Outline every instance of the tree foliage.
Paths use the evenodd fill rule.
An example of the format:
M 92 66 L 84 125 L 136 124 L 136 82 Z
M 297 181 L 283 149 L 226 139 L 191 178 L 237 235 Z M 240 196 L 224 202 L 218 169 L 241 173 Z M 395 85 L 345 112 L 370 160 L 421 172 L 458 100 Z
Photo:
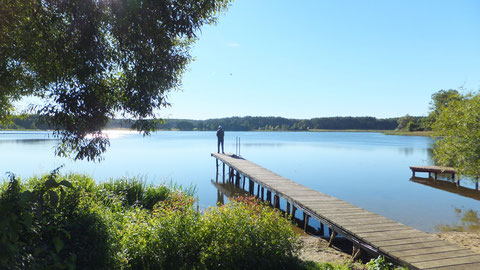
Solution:
M 397 121 L 398 124 L 397 129 L 399 130 L 418 131 L 422 131 L 426 129 L 427 124 L 426 123 L 426 118 L 422 116 L 411 116 L 407 114 L 406 116 L 400 117 Z
M 163 130 L 174 130 L 176 129 L 185 131 L 194 130 L 202 131 L 213 130 L 217 130 L 218 125 L 222 125 L 225 130 L 234 131 L 254 131 L 258 130 L 275 131 L 305 131 L 309 129 L 318 129 L 341 130 L 351 129 L 362 130 L 393 130 L 397 125 L 397 118 L 379 119 L 372 117 L 330 117 L 307 119 L 290 119 L 279 117 L 248 117 L 233 117 L 217 119 L 199 120 L 177 119 L 167 119 L 156 124 L 155 128 Z M 11 125 L 0 125 L 0 128 L 17 129 L 50 129 L 51 127 L 37 115 L 28 115 L 26 116 L 13 116 Z M 132 128 L 132 121 L 128 119 L 109 119 L 106 129 L 121 128 Z M 423 117 L 412 117 L 422 122 Z
M 430 103 L 430 112 L 425 122 L 428 128 L 430 128 L 436 120 L 439 114 L 443 108 L 448 107 L 451 102 L 461 100 L 462 98 L 461 94 L 457 90 L 453 89 L 445 90 L 442 89 L 434 93 L 431 97 L 432 99 Z
M 175 1 L 165 0 L 5 0 L 0 2 L 0 121 L 7 121 L 13 109 L 12 103 L 26 96 L 39 97 L 45 104 L 33 110 L 45 117 L 61 141 L 56 152 L 63 157 L 74 153 L 75 159 L 97 159 L 109 144 L 108 138 L 100 132 L 113 116 L 120 113 L 136 120 L 132 126 L 138 130 L 147 133 L 155 127 L 155 121 L 160 108 L 169 106 L 167 95 L 170 90 L 180 88 L 181 75 L 192 58 L 188 52 L 196 37 L 196 33 L 205 24 L 214 23 L 220 12 L 225 10 L 230 0 Z
M 161 129 L 174 129 L 187 130 L 185 127 L 195 130 L 216 130 L 220 124 L 225 130 L 232 131 L 253 131 L 257 130 L 274 131 L 306 131 L 310 129 L 315 129 L 344 130 L 348 129 L 369 130 L 393 130 L 396 126 L 397 118 L 383 119 L 379 119 L 372 117 L 329 117 L 306 119 L 289 119 L 281 117 L 257 117 L 248 116 L 244 117 L 233 117 L 216 119 L 200 120 L 186 120 L 172 119 L 166 120 L 164 124 L 156 126 Z M 191 125 L 186 126 L 185 122 L 191 123 Z
M 476 179 L 480 178 L 480 94 L 467 94 L 449 102 L 448 106 L 443 106 L 440 110 L 432 127 L 438 137 L 434 151 L 435 161 L 441 165 L 455 167 L 460 174 Z

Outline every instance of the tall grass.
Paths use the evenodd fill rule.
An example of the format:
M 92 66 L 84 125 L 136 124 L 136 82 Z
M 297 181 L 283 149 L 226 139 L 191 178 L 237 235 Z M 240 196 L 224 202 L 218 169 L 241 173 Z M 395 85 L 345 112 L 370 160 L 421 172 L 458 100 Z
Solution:
M 129 178 L 124 177 L 117 179 L 111 179 L 108 181 L 98 185 L 99 191 L 105 195 L 118 197 L 123 202 L 124 206 L 140 206 L 152 210 L 154 206 L 157 202 L 164 201 L 169 195 L 172 189 L 164 185 L 155 186 L 151 185 L 147 185 L 145 180 L 137 177 Z

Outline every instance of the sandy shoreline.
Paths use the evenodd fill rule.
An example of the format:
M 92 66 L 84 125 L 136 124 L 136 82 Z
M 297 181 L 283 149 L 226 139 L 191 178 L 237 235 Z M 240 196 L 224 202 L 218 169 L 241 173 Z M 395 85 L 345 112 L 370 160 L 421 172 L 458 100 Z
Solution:
M 302 244 L 303 248 L 299 251 L 299 257 L 303 260 L 323 263 L 327 262 L 328 263 L 342 264 L 347 262 L 351 262 L 351 254 L 347 253 L 346 251 L 334 246 L 329 248 L 327 247 L 328 241 L 324 239 L 306 234 L 302 234 L 299 240 Z M 480 254 L 480 232 L 445 232 L 443 233 L 434 233 L 432 235 L 456 245 L 469 249 Z M 353 269 L 364 269 L 364 265 L 358 262 L 352 265 Z M 338 243 L 341 245 L 343 244 L 348 245 L 348 243 Z
M 443 232 L 445 233 L 441 233 L 433 234 L 436 236 L 451 243 L 455 244 L 461 247 L 467 248 L 471 250 L 480 254 L 480 232 Z

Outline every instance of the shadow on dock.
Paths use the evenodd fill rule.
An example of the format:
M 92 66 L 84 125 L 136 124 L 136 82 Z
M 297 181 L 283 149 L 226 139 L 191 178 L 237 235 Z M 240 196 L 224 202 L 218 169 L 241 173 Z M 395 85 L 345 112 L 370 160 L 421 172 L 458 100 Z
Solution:
M 462 186 L 458 186 L 456 183 L 442 180 L 435 180 L 431 178 L 411 177 L 410 181 L 417 183 L 434 188 L 453 193 L 480 201 L 480 191 L 475 189 L 467 188 Z

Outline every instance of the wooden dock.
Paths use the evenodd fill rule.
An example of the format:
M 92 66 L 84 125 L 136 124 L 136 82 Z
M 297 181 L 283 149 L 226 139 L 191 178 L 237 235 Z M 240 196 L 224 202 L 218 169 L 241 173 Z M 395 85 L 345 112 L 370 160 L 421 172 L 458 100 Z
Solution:
M 412 177 L 415 177 L 415 173 L 418 172 L 424 172 L 428 173 L 428 177 L 430 178 L 432 173 L 434 174 L 434 179 L 437 180 L 437 175 L 440 174 L 451 174 L 453 180 L 455 177 L 456 172 L 455 168 L 438 166 L 411 166 L 410 168 L 412 171 Z
M 281 208 L 283 199 L 284 211 L 293 216 L 299 211 L 303 212 L 304 229 L 308 226 L 310 218 L 314 218 L 320 222 L 319 230 L 323 232 L 325 225 L 330 231 L 331 241 L 338 233 L 353 243 L 354 258 L 361 250 L 375 256 L 382 255 L 399 264 L 414 269 L 480 269 L 480 255 L 470 250 L 451 244 L 436 237 L 356 206 L 344 201 L 314 190 L 283 177 L 243 158 L 232 155 L 212 153 L 211 155 L 216 158 L 217 166 L 217 182 L 219 174 L 219 161 L 223 162 L 223 180 L 231 181 L 237 186 L 243 186 L 249 193 L 269 202 L 276 208 Z M 228 178 L 226 179 L 226 166 L 228 166 Z M 248 187 L 244 186 L 248 177 Z

